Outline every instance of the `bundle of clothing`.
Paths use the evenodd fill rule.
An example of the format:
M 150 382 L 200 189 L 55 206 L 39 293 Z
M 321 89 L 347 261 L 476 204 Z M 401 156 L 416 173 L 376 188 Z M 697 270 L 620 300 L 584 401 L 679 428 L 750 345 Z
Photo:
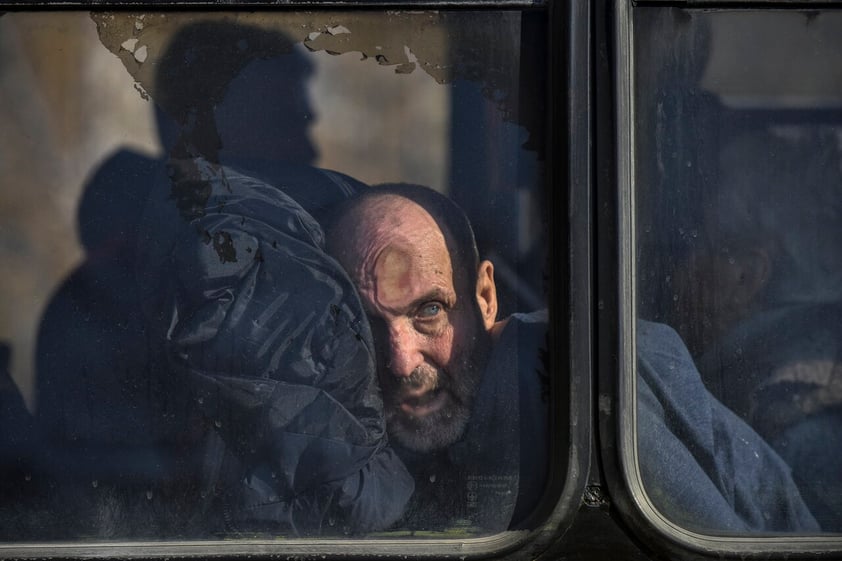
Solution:
M 114 224 L 114 235 L 100 235 L 102 248 L 88 248 L 88 258 L 58 292 L 43 320 L 39 343 L 38 425 L 44 443 L 39 461 L 64 504 L 82 505 L 90 512 L 71 533 L 124 538 L 253 535 L 349 535 L 385 529 L 401 516 L 415 484 L 387 443 L 372 337 L 362 305 L 346 273 L 325 251 L 320 221 L 333 205 L 366 186 L 345 175 L 306 166 L 279 164 L 246 171 L 247 163 L 227 168 L 199 158 L 145 163 L 123 153 L 103 168 L 90 184 L 100 209 L 121 208 L 133 218 Z M 111 188 L 118 177 L 123 178 L 122 189 Z M 135 167 L 136 175 L 125 173 L 127 165 Z M 126 186 L 133 176 L 137 189 Z

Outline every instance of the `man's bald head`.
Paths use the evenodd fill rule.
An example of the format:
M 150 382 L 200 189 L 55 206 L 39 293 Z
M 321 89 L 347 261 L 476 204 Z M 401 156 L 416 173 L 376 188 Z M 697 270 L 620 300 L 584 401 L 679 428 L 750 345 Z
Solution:
M 405 183 L 391 183 L 378 185 L 362 192 L 340 205 L 335 211 L 326 232 L 329 252 L 338 257 L 335 251 L 343 249 L 343 245 L 348 241 L 356 225 L 370 225 L 379 229 L 381 234 L 406 231 L 407 227 L 401 227 L 402 210 L 416 206 L 422 208 L 436 224 L 443 236 L 457 274 L 471 285 L 475 282 L 480 260 L 474 234 L 469 220 L 462 210 L 449 198 L 428 187 Z
M 490 332 L 496 318 L 496 295 L 491 262 L 479 262 L 470 226 L 459 208 L 446 198 L 427 188 L 405 185 L 372 188 L 343 206 L 327 231 L 328 250 L 343 266 L 351 277 L 367 310 L 378 349 L 379 373 L 386 407 L 387 425 L 394 439 L 408 448 L 424 452 L 446 447 L 460 438 L 468 422 L 474 397 L 490 349 Z
M 393 194 L 384 194 L 367 198 L 360 204 L 356 205 L 340 218 L 328 236 L 329 251 L 333 254 L 351 276 L 360 292 L 371 293 L 378 303 L 384 304 L 398 298 L 414 284 L 419 282 L 416 269 L 420 266 L 431 269 L 444 280 L 450 281 L 453 275 L 452 264 L 444 235 L 434 219 L 417 203 Z M 372 276 L 376 269 L 381 275 L 378 279 Z

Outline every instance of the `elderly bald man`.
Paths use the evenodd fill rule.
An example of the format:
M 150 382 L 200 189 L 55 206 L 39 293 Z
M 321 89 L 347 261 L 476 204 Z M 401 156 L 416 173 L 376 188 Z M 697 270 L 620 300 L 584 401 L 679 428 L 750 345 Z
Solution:
M 493 263 L 480 259 L 469 221 L 451 200 L 427 187 L 405 184 L 388 184 L 365 190 L 341 205 L 327 228 L 328 252 L 336 257 L 355 284 L 372 326 L 389 433 L 394 447 L 416 479 L 416 492 L 402 524 L 417 529 L 463 524 L 491 532 L 525 525 L 543 493 L 548 471 L 547 328 L 545 311 L 498 320 Z M 663 325 L 638 323 L 639 395 L 638 431 L 642 472 L 650 497 L 670 518 L 697 529 L 715 531 L 817 530 L 817 526 L 793 484 L 782 460 L 751 430 L 706 391 L 684 345 L 673 331 Z

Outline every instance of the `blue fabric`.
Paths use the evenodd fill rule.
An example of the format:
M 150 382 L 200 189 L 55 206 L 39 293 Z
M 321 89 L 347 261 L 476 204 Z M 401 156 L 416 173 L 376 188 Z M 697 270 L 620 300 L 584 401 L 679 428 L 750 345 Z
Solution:
M 814 532 L 820 530 L 791 479 L 788 467 L 757 434 L 706 390 L 685 346 L 676 333 L 667 326 L 641 321 L 638 325 L 638 438 L 640 467 L 646 492 L 663 515 L 688 529 L 715 534 L 757 532 Z M 545 365 L 547 318 L 545 312 L 512 315 L 492 352 L 478 392 L 471 420 L 463 438 L 441 454 L 418 454 L 398 449 L 416 480 L 416 492 L 403 525 L 415 529 L 434 529 L 460 522 L 486 532 L 515 527 L 532 511 L 543 493 L 547 475 L 547 424 L 548 408 Z
M 818 532 L 818 524 L 804 503 L 785 463 L 753 430 L 707 391 L 684 344 L 672 329 L 664 325 L 640 321 L 637 330 L 638 374 L 638 440 L 640 465 L 644 486 L 654 505 L 673 521 L 695 531 L 716 533 L 773 532 Z

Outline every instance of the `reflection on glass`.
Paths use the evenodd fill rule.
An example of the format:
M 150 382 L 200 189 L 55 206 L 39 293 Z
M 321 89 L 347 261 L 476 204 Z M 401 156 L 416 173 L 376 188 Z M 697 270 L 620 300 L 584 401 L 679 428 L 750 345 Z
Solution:
M 2 406 L 0 535 L 5 542 L 292 536 L 363 536 L 375 533 L 462 536 L 487 534 L 523 526 L 544 492 L 548 458 L 546 365 L 545 238 L 541 208 L 543 82 L 522 67 L 543 64 L 540 14 L 499 13 L 144 14 L 7 14 L 0 18 L 0 91 L 5 100 L 0 146 L 16 157 L 0 161 L 7 180 L 0 191 L 5 239 L 0 252 L 12 265 L 0 273 Z M 47 56 L 60 41 L 73 53 L 72 62 Z
M 707 390 L 766 441 L 784 463 L 805 504 L 824 532 L 842 530 L 842 455 L 838 436 L 842 427 L 842 370 L 839 366 L 840 305 L 842 181 L 838 113 L 842 103 L 842 80 L 825 69 L 838 66 L 841 19 L 835 14 L 815 14 L 815 18 L 784 11 L 703 13 L 679 10 L 643 11 L 636 21 L 640 30 L 664 29 L 659 38 L 643 31 L 637 35 L 636 55 L 654 63 L 636 74 L 638 160 L 636 164 L 638 312 L 644 317 L 671 325 L 686 343 Z M 673 518 L 671 499 L 653 499 L 665 514 Z M 734 462 L 732 478 L 740 478 L 747 472 L 743 463 Z M 744 531 L 768 530 L 768 526 L 750 520 Z M 692 528 L 699 521 L 674 516 Z M 756 493 L 770 494 L 768 485 Z

